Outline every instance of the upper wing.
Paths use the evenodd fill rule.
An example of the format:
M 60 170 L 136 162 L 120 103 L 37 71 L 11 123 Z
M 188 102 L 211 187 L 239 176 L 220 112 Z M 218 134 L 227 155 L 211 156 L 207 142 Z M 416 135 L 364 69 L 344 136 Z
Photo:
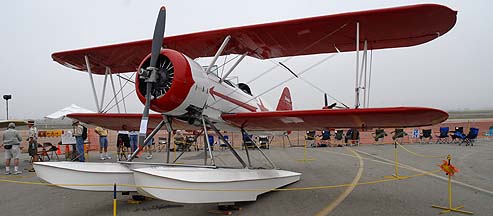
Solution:
M 368 49 L 380 49 L 413 46 L 430 41 L 447 32 L 455 25 L 457 12 L 445 6 L 433 4 L 416 5 L 330 15 L 248 26 L 230 28 L 173 36 L 164 38 L 164 46 L 179 51 L 193 58 L 213 56 L 227 35 L 232 37 L 222 54 L 246 54 L 252 57 L 263 59 L 290 56 L 337 52 L 336 47 L 342 52 L 355 50 L 356 21 L 360 23 L 360 47 L 363 47 L 364 39 L 368 40 Z M 105 74 L 105 67 L 110 67 L 113 73 L 131 72 L 135 71 L 144 57 L 150 53 L 152 40 L 139 41 L 54 53 L 51 57 L 61 64 L 77 70 L 87 71 L 84 56 L 90 59 L 92 72 L 98 74 Z
M 85 123 L 92 124 L 105 128 L 113 130 L 122 130 L 122 126 L 125 125 L 127 130 L 139 131 L 142 114 L 128 114 L 110 113 L 112 114 L 104 113 L 75 113 L 71 114 L 68 114 L 67 117 L 73 118 Z M 187 123 L 177 119 L 173 119 L 172 124 L 172 129 L 187 130 L 196 130 L 201 128 L 191 125 L 187 124 Z M 149 118 L 148 125 L 149 130 L 156 128 L 159 123 L 163 120 L 162 115 L 158 114 L 149 114 Z
M 390 128 L 413 127 L 433 125 L 444 121 L 448 118 L 448 114 L 443 111 L 431 108 L 409 107 L 393 107 L 391 108 L 373 108 L 351 109 L 339 109 L 333 110 L 329 109 L 313 110 L 282 111 L 260 112 L 229 114 L 223 114 L 221 117 L 226 121 L 235 126 L 244 128 L 248 130 L 273 131 L 321 130 L 325 130 L 329 128 Z

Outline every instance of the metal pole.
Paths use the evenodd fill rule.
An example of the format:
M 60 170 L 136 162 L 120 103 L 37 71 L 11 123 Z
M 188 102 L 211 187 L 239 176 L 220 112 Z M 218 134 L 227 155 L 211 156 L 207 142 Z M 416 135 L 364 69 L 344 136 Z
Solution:
M 7 121 L 9 119 L 9 115 L 8 102 L 8 98 L 6 101 L 6 117 Z
M 165 125 L 165 121 L 163 119 L 157 126 L 157 127 L 153 129 L 153 130 L 145 139 L 143 143 L 143 145 L 139 145 L 139 146 L 126 161 L 131 162 L 135 157 L 147 144 L 155 135 L 162 127 L 163 126 Z
M 232 71 L 233 73 L 233 71 L 239 63 L 243 60 L 247 53 L 245 52 L 235 63 L 221 79 L 220 82 L 221 82 L 227 78 Z
M 264 155 L 266 154 L 262 151 L 254 140 L 249 137 L 251 136 L 248 136 L 248 134 L 243 128 L 242 131 L 247 134 L 248 139 L 250 139 L 250 141 L 254 143 L 255 146 L 260 152 L 264 157 L 269 162 L 273 168 L 273 169 L 277 169 L 277 168 L 273 162 L 271 161 L 269 157 L 266 156 L 268 155 Z
M 369 107 L 370 101 L 370 97 L 371 83 L 372 67 L 372 52 L 374 51 L 370 50 L 370 60 L 369 73 L 368 84 L 367 99 L 367 103 L 366 107 Z
M 211 148 L 213 148 L 210 145 L 208 137 L 208 133 L 206 128 L 206 124 L 205 121 L 204 116 L 202 116 L 202 120 L 204 131 L 204 136 L 206 137 L 205 139 L 208 149 L 207 147 L 209 155 L 211 159 L 211 165 L 214 166 L 215 166 L 215 164 Z
M 111 82 L 114 95 L 114 98 L 116 105 L 118 113 L 120 113 L 119 103 L 117 98 L 117 94 L 116 92 L 114 83 L 111 71 L 111 68 L 107 68 L 110 70 L 108 70 L 110 75 L 110 80 Z
M 244 146 L 248 162 L 248 167 L 251 167 L 251 161 L 249 155 L 248 147 L 245 141 L 247 141 L 244 139 L 246 135 L 247 137 L 249 136 L 243 129 L 241 130 L 242 134 L 243 146 Z
M 103 87 L 101 100 L 100 107 L 101 105 L 100 109 L 102 112 L 103 108 L 104 100 L 106 88 L 108 73 L 109 68 L 107 66 L 106 68 L 104 82 Z
M 231 145 L 224 137 L 216 127 L 211 123 L 210 122 L 206 117 L 205 120 L 218 136 L 228 147 L 232 153 L 243 166 L 245 168 L 247 166 L 243 159 L 241 158 Z
M 359 104 L 359 94 L 358 81 L 359 63 L 359 22 L 357 22 L 356 25 L 356 69 L 355 86 L 355 108 L 358 108 Z
M 90 63 L 87 55 L 85 55 L 84 58 L 85 58 L 86 66 L 89 76 L 91 85 L 93 92 L 96 105 L 98 113 L 101 113 L 101 111 L 98 100 L 96 90 L 94 84 L 93 78 L 92 76 L 92 72 L 90 67 Z
M 169 163 L 170 155 L 171 139 L 172 128 L 170 120 L 172 120 L 167 116 L 163 116 L 163 119 L 166 125 L 167 130 L 168 134 L 167 147 L 167 154 L 166 163 Z
M 122 99 L 122 101 L 125 113 L 127 113 L 125 101 L 125 99 L 123 91 L 123 87 L 121 82 L 121 78 L 119 77 L 118 81 L 119 79 L 120 91 Z
M 363 102 L 363 107 L 366 107 L 366 92 L 367 74 L 367 41 L 365 38 L 364 45 L 364 55 L 363 59 L 364 65 L 362 62 L 362 69 L 364 74 L 363 85 L 362 83 L 364 95 Z
M 231 38 L 231 37 L 229 34 L 224 40 L 220 47 L 216 53 L 208 68 L 207 69 L 206 74 L 210 73 L 212 66 L 214 65 L 218 58 L 221 54 Z

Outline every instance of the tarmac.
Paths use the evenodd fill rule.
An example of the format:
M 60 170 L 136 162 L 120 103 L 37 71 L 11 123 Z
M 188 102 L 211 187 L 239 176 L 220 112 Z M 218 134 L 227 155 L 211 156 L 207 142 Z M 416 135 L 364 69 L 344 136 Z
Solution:
M 300 181 L 284 187 L 288 191 L 273 191 L 259 196 L 256 202 L 241 202 L 236 204 L 242 210 L 233 211 L 233 215 L 439 215 L 441 210 L 430 205 L 448 206 L 447 177 L 437 166 L 451 154 L 453 164 L 461 170 L 452 177 L 453 207 L 463 205 L 463 210 L 474 212 L 474 215 L 491 215 L 493 207 L 493 140 L 478 140 L 474 146 L 459 146 L 455 144 L 404 144 L 405 150 L 398 145 L 399 176 L 413 176 L 405 179 L 383 178 L 395 174 L 394 154 L 394 145 L 364 145 L 348 147 L 307 148 L 305 157 L 304 149 L 299 147 L 275 147 L 264 151 L 271 158 L 278 168 L 303 173 Z M 42 182 L 35 175 L 24 170 L 21 175 L 4 175 L 4 155 L 2 152 L 0 170 L 0 203 L 1 215 L 113 215 L 113 192 L 92 192 L 71 190 L 55 187 L 2 181 L 7 180 L 26 182 Z M 131 197 L 127 195 L 117 194 L 117 215 L 214 215 L 208 211 L 217 209 L 217 204 L 182 204 L 159 200 L 147 200 L 139 204 L 131 204 L 127 202 Z M 187 164 L 203 164 L 204 152 L 188 152 L 178 161 Z M 217 165 L 228 164 L 237 166 L 229 151 L 214 150 Z M 257 152 L 251 152 L 253 166 L 269 167 L 269 163 Z M 151 160 L 145 160 L 145 153 L 135 161 L 163 162 L 165 156 L 164 152 L 157 152 Z M 21 161 L 21 169 L 27 168 L 29 161 L 29 155 L 23 153 Z M 99 153 L 90 152 L 89 161 L 103 162 L 98 159 Z M 452 216 L 461 213 L 447 213 Z M 240 151 L 243 157 L 245 151 Z M 172 160 L 175 153 L 171 153 Z

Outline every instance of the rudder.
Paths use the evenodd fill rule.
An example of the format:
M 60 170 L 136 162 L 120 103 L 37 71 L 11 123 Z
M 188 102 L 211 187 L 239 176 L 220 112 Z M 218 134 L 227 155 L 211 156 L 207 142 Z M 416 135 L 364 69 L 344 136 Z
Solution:
M 290 92 L 288 87 L 285 87 L 283 90 L 283 91 L 279 100 L 278 104 L 276 108 L 277 111 L 282 110 L 292 110 L 292 102 Z

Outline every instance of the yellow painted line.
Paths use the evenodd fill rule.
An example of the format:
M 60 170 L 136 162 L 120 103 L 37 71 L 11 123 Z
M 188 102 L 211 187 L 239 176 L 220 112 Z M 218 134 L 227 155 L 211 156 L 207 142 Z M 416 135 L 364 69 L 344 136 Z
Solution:
M 492 191 L 485 189 L 469 184 L 455 180 L 452 180 L 453 183 L 466 187 L 482 192 L 492 195 L 493 195 L 493 191 Z M 410 170 L 415 171 L 421 173 L 426 173 L 428 172 L 402 163 L 400 163 L 400 167 Z M 391 160 L 374 155 L 371 154 L 360 150 L 354 150 L 362 154 L 382 160 L 389 162 L 393 162 Z M 432 174 L 430 173 L 429 175 L 436 178 L 443 180 L 448 181 L 448 178 L 434 174 Z
M 364 168 L 364 162 L 362 158 L 357 152 L 350 148 L 345 148 L 347 149 L 356 156 L 359 160 L 359 166 L 358 171 L 350 186 L 349 186 L 333 201 L 317 213 L 314 215 L 318 216 L 322 216 L 329 215 L 345 198 L 353 191 L 360 179 L 362 175 Z

